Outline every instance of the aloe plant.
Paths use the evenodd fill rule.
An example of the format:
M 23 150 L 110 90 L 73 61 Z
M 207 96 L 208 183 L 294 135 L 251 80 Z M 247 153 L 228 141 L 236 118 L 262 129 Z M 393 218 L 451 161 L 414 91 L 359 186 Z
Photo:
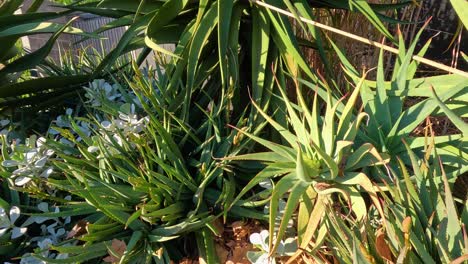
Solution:
M 428 146 L 432 151 L 431 155 L 421 159 L 417 157 L 408 144 L 403 143 L 412 159 L 411 171 L 400 159 L 400 167 L 392 173 L 398 174 L 403 178 L 394 185 L 387 185 L 389 192 L 382 193 L 385 218 L 376 217 L 390 224 L 384 227 L 378 222 L 371 223 L 376 218 L 370 209 L 367 221 L 359 222 L 344 220 L 333 215 L 328 213 L 326 224 L 331 233 L 328 237 L 329 246 L 338 248 L 333 255 L 341 262 L 349 262 L 360 258 L 363 263 L 372 263 L 376 261 L 391 261 L 399 263 L 462 263 L 467 257 L 466 245 L 467 237 L 464 227 L 468 215 L 466 201 L 457 201 L 453 196 L 448 179 L 434 145 L 434 137 L 429 135 Z M 365 227 L 367 231 L 364 235 L 358 230 Z M 345 237 L 349 239 L 341 239 Z
M 394 169 L 396 165 L 396 157 L 400 157 L 406 165 L 412 164 L 405 148 L 401 143 L 402 139 L 406 140 L 412 149 L 421 157 L 426 143 L 425 137 L 412 136 L 412 131 L 430 116 L 447 116 L 458 129 L 460 133 L 451 135 L 436 135 L 435 140 L 435 145 L 448 173 L 451 180 L 464 173 L 468 169 L 466 155 L 466 125 L 459 117 L 466 117 L 466 109 L 465 105 L 467 100 L 465 94 L 468 84 L 468 79 L 462 76 L 454 75 L 444 75 L 416 78 L 418 63 L 411 59 L 415 50 L 416 44 L 422 30 L 417 35 L 414 41 L 406 51 L 404 41 L 400 34 L 400 52 L 396 59 L 391 80 L 386 83 L 384 71 L 383 52 L 380 53 L 379 65 L 377 67 L 377 78 L 375 82 L 369 80 L 364 83 L 361 95 L 365 111 L 370 117 L 369 126 L 359 134 L 358 139 L 364 142 L 371 142 L 379 151 L 387 153 L 392 157 Z M 344 66 L 345 71 L 356 83 L 360 82 L 360 75 L 347 59 L 337 46 L 333 44 Z M 417 55 L 423 56 L 430 44 L 429 40 Z M 406 107 L 405 102 L 411 99 L 416 102 L 412 105 Z
M 353 213 L 357 219 L 363 219 L 367 214 L 367 209 L 361 192 L 365 192 L 379 211 L 383 216 L 383 210 L 377 197 L 378 190 L 372 181 L 362 171 L 363 167 L 385 166 L 388 161 L 386 157 L 382 155 L 370 144 L 358 144 L 355 140 L 366 114 L 361 112 L 354 118 L 353 110 L 360 92 L 361 82 L 349 97 L 346 103 L 338 102 L 333 105 L 329 95 L 324 116 L 320 116 L 318 108 L 319 100 L 316 92 L 313 102 L 313 107 L 309 108 L 299 90 L 297 90 L 298 106 L 290 102 L 284 91 L 280 90 L 286 107 L 288 124 L 284 127 L 266 113 L 253 101 L 252 103 L 267 122 L 282 136 L 287 143 L 283 144 L 276 143 L 239 129 L 239 133 L 244 134 L 270 150 L 266 152 L 252 153 L 224 158 L 233 161 L 255 160 L 265 163 L 265 167 L 245 186 L 237 197 L 233 204 L 261 181 L 272 178 L 276 182 L 271 192 L 269 228 L 272 235 L 269 240 L 270 255 L 274 253 L 286 229 L 288 222 L 298 207 L 298 218 L 297 231 L 300 248 L 308 249 L 311 241 L 316 235 L 321 219 L 333 194 L 339 194 L 349 205 L 349 214 Z M 278 202 L 284 195 L 288 196 L 285 210 L 280 224 L 276 227 L 275 220 L 277 216 Z M 344 110 L 339 114 L 337 110 L 338 106 L 342 106 Z M 315 248 L 321 244 L 320 239 L 315 241 Z

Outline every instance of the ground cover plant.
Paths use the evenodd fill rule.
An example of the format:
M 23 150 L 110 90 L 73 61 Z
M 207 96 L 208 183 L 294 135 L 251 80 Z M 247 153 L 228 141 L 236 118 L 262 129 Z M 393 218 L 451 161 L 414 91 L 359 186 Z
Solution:
M 465 226 L 468 221 L 467 190 L 454 194 L 453 189 L 467 174 L 466 126 L 468 77 L 466 72 L 423 59 L 430 42 L 416 51 L 419 33 L 409 45 L 402 34 L 394 30 L 401 21 L 392 15 L 400 8 L 411 8 L 412 1 L 373 3 L 352 0 L 332 1 L 234 1 L 216 0 L 122 1 L 105 0 L 68 3 L 64 12 L 86 12 L 116 19 L 94 32 L 78 32 L 86 37 L 95 37 L 100 32 L 117 27 L 129 26 L 115 49 L 103 56 L 85 55 L 77 60 L 67 56 L 62 67 L 49 63 L 41 57 L 36 61 L 48 81 L 59 77 L 67 82 L 27 90 L 39 80 L 27 80 L 0 87 L 7 97 L 1 106 L 10 106 L 14 99 L 20 109 L 34 109 L 50 117 L 45 128 L 19 131 L 26 119 L 5 111 L 1 126 L 0 260 L 10 263 L 223 263 L 462 263 L 468 259 L 468 237 Z M 373 68 L 362 71 L 350 62 L 346 50 L 323 25 L 310 22 L 324 16 L 331 21 L 340 12 L 355 12 L 386 39 L 385 44 L 371 43 L 379 55 Z M 23 1 L 5 1 L 0 3 L 0 19 L 44 23 L 52 14 L 12 14 Z M 11 60 L 5 57 L 2 77 L 11 78 L 9 68 L 20 74 L 27 68 L 17 66 L 33 54 Z M 29 99 L 49 93 L 71 101 L 58 107 L 50 100 L 38 107 Z M 443 75 L 419 77 L 418 68 L 422 62 L 449 72 Z M 436 118 L 448 118 L 452 133 L 445 135 L 430 121 Z M 123 55 L 143 47 L 138 60 L 120 63 Z M 18 30 L 15 24 L 0 26 L 0 38 Z M 461 18 L 468 8 L 464 1 L 451 1 Z M 313 52 L 322 64 L 313 68 L 303 53 Z M 156 56 L 157 65 L 146 68 L 140 67 L 147 56 Z M 65 30 L 75 30 L 64 25 L 56 27 L 50 41 Z M 25 87 L 24 93 L 11 92 L 11 87 Z M 166 50 L 161 44 L 175 44 L 174 50 Z M 68 80 L 81 89 L 71 91 Z M 388 50 L 397 52 L 393 58 L 387 54 Z M 18 32 L 13 40 L 29 32 Z M 385 72 L 388 59 L 393 63 Z M 338 67 L 343 74 L 333 74 Z M 77 76 L 87 76 L 75 83 Z

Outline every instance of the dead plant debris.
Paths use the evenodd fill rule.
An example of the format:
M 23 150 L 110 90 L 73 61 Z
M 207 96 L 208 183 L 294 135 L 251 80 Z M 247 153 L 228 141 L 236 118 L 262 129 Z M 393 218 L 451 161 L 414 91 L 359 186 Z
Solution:
M 217 229 L 223 231 L 221 236 L 216 237 L 215 243 L 216 241 L 215 249 L 220 263 L 233 264 L 250 264 L 246 256 L 248 251 L 253 251 L 254 249 L 249 240 L 249 238 L 252 233 L 259 232 L 262 228 L 261 224 L 258 221 L 252 220 L 246 221 L 236 221 L 222 226 L 218 226 Z M 185 258 L 178 263 L 183 264 L 202 264 L 204 260 L 197 260 Z

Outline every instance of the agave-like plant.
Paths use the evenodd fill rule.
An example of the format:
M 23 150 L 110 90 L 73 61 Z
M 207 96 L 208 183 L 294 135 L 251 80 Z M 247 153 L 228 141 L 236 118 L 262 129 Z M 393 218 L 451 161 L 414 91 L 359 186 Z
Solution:
M 399 175 L 402 179 L 393 185 L 387 185 L 387 192 L 382 193 L 385 217 L 376 216 L 370 211 L 366 221 L 359 222 L 341 219 L 332 213 L 328 214 L 325 224 L 331 233 L 328 237 L 328 245 L 338 250 L 333 250 L 333 254 L 339 262 L 349 262 L 359 260 L 360 263 L 375 263 L 375 261 L 390 261 L 398 263 L 462 263 L 468 259 L 467 245 L 467 236 L 464 223 L 468 222 L 468 209 L 466 201 L 457 201 L 453 195 L 449 181 L 435 147 L 435 139 L 433 134 L 427 138 L 429 153 L 423 158 L 418 158 L 405 141 L 401 143 L 406 147 L 412 163 L 410 171 L 401 159 L 399 162 L 400 167 L 391 173 Z M 374 220 L 384 220 L 389 224 L 384 227 Z M 359 228 L 366 228 L 367 232 L 361 233 Z
M 311 110 L 298 88 L 297 97 L 298 105 L 293 104 L 288 98 L 285 92 L 280 89 L 286 109 L 287 126 L 282 125 L 268 115 L 253 100 L 252 102 L 263 117 L 282 137 L 286 143 L 282 144 L 276 143 L 239 129 L 239 133 L 244 134 L 270 151 L 226 157 L 225 160 L 238 161 L 252 160 L 263 162 L 265 167 L 245 186 L 237 197 L 233 204 L 256 185 L 266 179 L 272 179 L 275 183 L 271 192 L 269 228 L 271 235 L 269 241 L 270 254 L 273 254 L 283 236 L 289 221 L 298 207 L 297 228 L 299 247 L 305 250 L 313 250 L 320 245 L 325 236 L 323 232 L 317 233 L 328 204 L 333 203 L 333 194 L 339 194 L 346 201 L 349 208 L 342 209 L 357 219 L 361 220 L 367 216 L 367 207 L 364 197 L 368 195 L 382 216 L 384 212 L 377 196 L 378 189 L 366 174 L 362 172 L 362 168 L 382 165 L 384 169 L 388 161 L 386 157 L 382 155 L 369 143 L 357 144 L 356 138 L 363 121 L 368 116 L 364 113 L 354 113 L 356 103 L 364 77 L 349 97 L 345 105 L 341 100 L 333 104 L 329 95 L 324 115 L 320 116 L 318 96 L 316 92 Z M 287 195 L 287 203 L 283 214 L 281 223 L 277 227 L 275 220 L 278 214 L 278 201 Z M 342 106 L 342 112 L 337 111 L 338 106 Z M 299 256 L 303 252 L 299 250 L 295 257 Z
M 411 135 L 414 130 L 430 116 L 447 116 L 460 133 L 449 135 L 436 135 L 435 140 L 435 145 L 451 179 L 466 172 L 468 168 L 466 141 L 468 130 L 466 123 L 459 117 L 466 117 L 467 113 L 466 102 L 466 91 L 468 87 L 468 81 L 467 77 L 451 74 L 419 78 L 415 78 L 417 71 L 418 63 L 412 59 L 422 29 L 415 37 L 414 41 L 406 51 L 403 38 L 400 33 L 399 53 L 396 59 L 391 81 L 385 82 L 383 55 L 383 50 L 380 54 L 376 81 L 364 81 L 361 96 L 365 112 L 370 116 L 369 125 L 359 134 L 358 139 L 363 142 L 371 142 L 379 151 L 387 153 L 392 157 L 392 165 L 394 169 L 397 165 L 396 157 L 400 157 L 406 165 L 412 165 L 405 147 L 401 142 L 403 138 L 420 157 L 424 155 L 424 147 L 427 143 L 425 137 Z M 332 43 L 340 58 L 348 75 L 357 83 L 361 81 L 358 73 L 337 46 Z M 419 58 L 424 55 L 431 42 L 429 40 L 418 53 Z M 413 100 L 412 105 L 406 107 L 407 100 Z

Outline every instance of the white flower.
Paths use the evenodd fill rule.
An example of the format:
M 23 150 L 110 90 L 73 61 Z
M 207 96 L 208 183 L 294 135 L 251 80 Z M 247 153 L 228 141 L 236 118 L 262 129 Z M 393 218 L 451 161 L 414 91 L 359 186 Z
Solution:
M 47 230 L 50 235 L 50 237 L 54 239 L 56 241 L 58 241 L 66 232 L 64 228 L 55 229 L 58 223 L 57 222 L 51 225 L 47 226 Z
M 61 143 L 68 146 L 73 147 L 74 147 L 75 144 L 67 139 L 63 138 L 60 138 L 59 141 Z
M 10 120 L 6 119 L 2 119 L 4 120 L 0 120 L 0 127 L 4 127 L 8 125 L 9 123 L 10 125 Z
M 0 236 L 3 236 L 7 231 L 11 229 L 12 231 L 11 235 L 11 239 L 14 239 L 20 237 L 26 233 L 27 229 L 26 227 L 18 227 L 14 226 L 14 224 L 19 217 L 20 215 L 20 210 L 17 206 L 12 206 L 9 212 L 8 216 L 4 208 L 0 208 Z
M 3 129 L 0 131 L 0 135 L 3 136 L 7 137 L 9 132 L 8 129 Z
M 68 257 L 68 253 L 62 253 L 58 254 L 55 258 L 56 259 L 67 259 Z
M 59 115 L 55 121 L 55 123 L 58 127 L 63 128 L 67 128 L 71 127 L 71 122 L 70 124 L 69 117 L 67 116 Z
M 35 144 L 37 147 L 29 150 L 25 153 L 22 161 L 10 160 L 5 160 L 2 162 L 2 166 L 7 167 L 19 167 L 13 171 L 12 176 L 15 177 L 15 185 L 22 186 L 28 183 L 34 176 L 38 177 L 47 178 L 53 171 L 53 167 L 45 167 L 48 160 L 54 153 L 54 151 L 46 148 L 44 144 L 46 142 L 46 138 L 40 137 Z
M 46 227 L 44 225 L 43 233 L 46 233 L 46 231 L 50 234 L 56 235 L 58 233 L 54 231 L 50 231 L 50 228 L 53 227 L 57 226 L 57 224 L 61 223 L 59 219 L 59 217 L 53 217 L 37 215 L 33 215 L 24 222 L 23 226 L 25 226 L 29 225 L 33 223 L 41 224 L 46 221 L 49 220 L 54 220 L 56 224 L 51 224 L 50 226 Z M 53 212 L 55 213 L 59 213 L 60 211 L 59 207 L 50 207 L 54 210 L 53 211 L 49 211 L 49 204 L 46 202 L 42 202 L 37 205 L 37 208 L 43 213 L 49 213 Z M 70 217 L 62 218 L 63 219 L 65 219 L 64 224 L 66 224 L 70 222 Z M 67 197 L 71 199 L 71 198 L 72 197 L 69 196 L 65 197 L 67 200 Z
M 21 258 L 20 264 L 47 264 L 46 262 L 36 258 L 30 255 L 30 253 L 24 254 Z
M 119 112 L 119 118 L 123 121 L 120 125 L 121 128 L 123 128 L 126 134 L 131 133 L 135 134 L 140 133 L 143 129 L 145 125 L 149 120 L 149 117 L 145 117 L 140 119 L 137 118 L 137 114 L 135 112 L 135 104 L 130 104 L 128 109 L 128 104 L 121 107 L 124 110 L 126 107 L 127 113 L 121 112 Z
M 85 102 L 90 104 L 95 107 L 101 106 L 104 100 L 114 102 L 118 101 L 122 99 L 122 95 L 119 91 L 120 85 L 116 84 L 111 85 L 102 79 L 96 79 L 91 83 L 89 87 L 84 88 L 86 92 L 85 97 L 89 99 Z
M 31 243 L 36 243 L 36 249 L 33 251 L 37 253 L 35 254 L 40 254 L 40 256 L 51 259 L 64 259 L 68 258 L 68 253 L 59 254 L 49 251 L 50 247 L 59 243 L 62 242 L 65 237 L 66 232 L 64 228 L 64 224 L 70 223 L 70 217 L 65 218 L 64 222 L 59 221 L 59 217 L 50 218 L 50 217 L 46 220 L 55 220 L 55 222 L 51 224 L 47 225 L 43 224 L 40 226 L 41 234 L 42 235 L 31 238 L 29 242 Z M 22 256 L 21 263 L 44 263 L 46 262 L 41 262 L 29 253 Z M 49 207 L 48 203 L 42 202 L 38 204 L 39 210 L 46 213 L 49 212 L 49 208 L 53 208 L 55 207 Z M 36 220 L 41 220 L 36 216 L 32 216 L 24 223 L 28 222 L 32 223 Z M 57 206 L 53 211 L 57 214 L 60 210 Z M 72 196 L 68 196 L 64 198 L 69 201 Z
M 134 143 L 130 141 L 131 138 L 141 136 L 138 134 L 143 131 L 145 126 L 149 121 L 149 117 L 146 117 L 138 119 L 137 115 L 135 112 L 135 104 L 126 104 L 121 106 L 122 111 L 119 112 L 119 118 L 111 120 L 112 121 L 107 120 L 101 121 L 100 125 L 102 129 L 100 131 L 104 140 L 104 144 L 108 147 L 108 151 L 111 155 L 118 154 L 119 152 L 116 147 L 117 145 L 121 147 L 127 142 L 130 147 L 135 147 Z M 93 145 L 88 147 L 88 152 L 92 153 L 98 151 L 97 145 Z M 98 158 L 102 156 L 99 154 Z
M 249 239 L 252 244 L 261 247 L 259 248 L 266 252 L 269 252 L 268 239 L 269 235 L 269 231 L 267 230 L 263 230 L 259 233 L 254 233 L 250 235 Z
M 95 153 L 95 152 L 99 151 L 99 148 L 96 146 L 89 146 L 87 149 L 87 151 L 91 153 Z
M 255 264 L 272 264 L 276 263 L 274 256 L 281 257 L 282 256 L 292 256 L 296 252 L 297 248 L 297 243 L 295 238 L 287 238 L 285 241 L 281 240 L 277 248 L 272 257 L 269 256 L 271 252 L 268 244 L 269 242 L 269 234 L 268 230 L 263 230 L 259 233 L 253 233 L 249 238 L 251 243 L 261 250 L 260 252 L 248 252 L 247 256 L 250 261 Z M 275 241 L 272 242 L 275 243 Z
M 23 225 L 24 226 L 31 225 L 29 224 L 35 223 L 40 224 L 52 218 L 49 217 L 39 216 L 32 216 L 26 220 Z M 44 202 L 42 202 L 37 205 L 37 206 L 40 211 L 44 213 L 48 213 L 49 211 L 48 206 L 49 208 L 48 203 Z
M 123 145 L 123 141 L 121 137 L 119 135 L 115 134 L 112 136 L 112 137 L 118 145 L 122 147 Z
M 125 106 L 128 106 L 127 113 L 119 111 L 119 118 L 111 121 L 106 120 L 101 122 L 101 127 L 108 131 L 116 132 L 118 130 L 122 132 L 126 136 L 131 134 L 135 135 L 142 132 L 147 122 L 149 122 L 149 117 L 145 117 L 140 119 L 139 120 L 135 111 L 135 104 L 129 105 L 124 105 L 122 108 L 126 108 Z
M 91 130 L 88 123 L 86 122 L 81 121 L 80 123 L 79 121 L 78 128 L 82 134 L 86 135 L 88 138 L 91 134 Z
M 66 115 L 60 115 L 52 122 L 59 128 L 63 129 L 67 129 L 71 128 L 71 124 L 70 119 L 73 112 L 73 110 L 69 108 L 67 108 L 65 114 Z M 61 133 L 60 132 L 53 128 L 50 128 L 48 132 L 49 134 L 54 135 L 58 135 Z
M 106 130 L 112 130 L 112 122 L 106 120 L 101 122 L 101 126 Z
M 271 180 L 267 179 L 262 181 L 258 184 L 263 188 L 264 188 L 268 190 L 272 190 L 273 188 L 273 186 Z
M 38 242 L 38 247 L 43 250 L 48 249 L 49 249 L 50 245 L 54 244 L 53 243 L 53 241 L 51 239 L 47 238 L 45 239 L 44 239 Z
M 274 258 L 273 257 L 269 257 L 269 253 L 270 249 L 268 244 L 268 240 L 269 234 L 268 230 L 263 230 L 259 233 L 255 233 L 251 234 L 249 238 L 251 243 L 257 247 L 262 251 L 260 252 L 248 252 L 247 256 L 252 263 L 257 264 L 274 264 L 276 263 Z

